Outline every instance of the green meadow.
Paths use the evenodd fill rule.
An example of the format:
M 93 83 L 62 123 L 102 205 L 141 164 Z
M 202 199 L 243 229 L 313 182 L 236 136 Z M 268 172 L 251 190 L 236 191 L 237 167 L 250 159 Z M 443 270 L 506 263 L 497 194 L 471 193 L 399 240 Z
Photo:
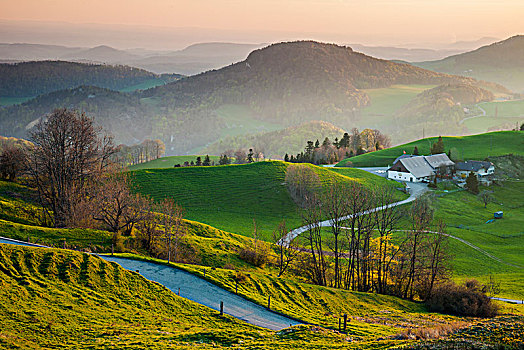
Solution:
M 402 85 L 393 85 L 387 88 L 367 89 L 362 90 L 367 93 L 370 99 L 370 104 L 367 106 L 361 109 L 361 119 L 358 123 L 360 128 L 376 128 L 383 129 L 388 127 L 387 123 L 388 121 L 393 121 L 391 117 L 402 107 L 417 95 L 424 91 L 435 87 L 435 85 L 418 85 L 414 84 L 410 85 Z
M 268 240 L 274 230 L 282 220 L 286 220 L 286 226 L 290 229 L 301 225 L 301 215 L 298 208 L 289 195 L 285 181 L 285 174 L 289 163 L 278 161 L 267 161 L 248 164 L 207 167 L 188 167 L 168 169 L 151 169 L 132 172 L 132 178 L 136 186 L 136 190 L 143 194 L 149 195 L 154 199 L 172 198 L 186 210 L 186 218 L 216 227 L 222 230 L 246 236 L 251 236 L 255 225 L 262 238 Z M 356 181 L 367 186 L 384 185 L 397 188 L 397 184 L 379 177 L 357 169 L 341 174 L 327 168 L 323 168 L 312 165 L 306 165 L 315 170 L 322 184 L 328 184 L 339 181 Z
M 468 136 L 443 136 L 443 139 L 446 151 L 452 148 L 456 148 L 460 157 L 466 160 L 482 160 L 490 156 L 496 156 L 510 154 L 524 155 L 524 132 L 518 131 L 501 131 Z M 351 166 L 356 167 L 363 167 L 386 166 L 391 165 L 396 158 L 404 153 L 412 155 L 415 145 L 418 149 L 420 154 L 426 155 L 430 154 L 431 145 L 437 141 L 438 137 L 432 137 L 415 141 L 386 149 L 368 153 L 345 159 L 338 163 L 337 167 Z

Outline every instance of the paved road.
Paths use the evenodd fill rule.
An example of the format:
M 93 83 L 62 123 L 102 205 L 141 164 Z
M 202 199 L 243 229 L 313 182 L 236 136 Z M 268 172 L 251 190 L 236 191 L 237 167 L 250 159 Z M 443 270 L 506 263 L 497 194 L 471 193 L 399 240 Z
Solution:
M 354 214 L 347 215 L 336 219 L 337 222 L 347 220 L 355 216 L 367 215 L 368 214 L 379 211 L 389 208 L 394 207 L 412 202 L 423 194 L 427 191 L 427 185 L 422 183 L 408 183 L 411 189 L 411 193 L 410 197 L 404 200 L 375 208 L 373 209 Z M 310 227 L 309 225 L 306 225 L 295 229 L 287 233 L 277 244 L 288 247 L 291 242 L 302 233 L 309 231 Z M 333 226 L 333 220 L 325 220 L 318 223 L 320 227 L 329 227 Z
M 472 119 L 480 117 L 482 117 L 486 116 L 486 112 L 481 106 L 480 108 L 480 104 L 477 104 L 477 106 L 475 106 L 481 110 L 481 114 L 469 117 L 462 119 L 459 123 L 459 125 L 463 124 L 466 120 Z
M 224 312 L 230 315 L 249 323 L 262 327 L 274 330 L 280 330 L 300 323 L 287 317 L 283 316 L 245 299 L 233 293 L 227 291 L 207 281 L 189 273 L 169 266 L 148 262 L 108 256 L 99 256 L 100 258 L 117 263 L 125 269 L 133 271 L 138 271 L 145 278 L 152 281 L 158 282 L 177 294 L 180 287 L 180 296 L 201 304 L 218 311 L 220 310 L 220 302 L 224 301 Z M 44 246 L 27 243 L 8 239 L 0 238 L 0 243 L 42 247 Z

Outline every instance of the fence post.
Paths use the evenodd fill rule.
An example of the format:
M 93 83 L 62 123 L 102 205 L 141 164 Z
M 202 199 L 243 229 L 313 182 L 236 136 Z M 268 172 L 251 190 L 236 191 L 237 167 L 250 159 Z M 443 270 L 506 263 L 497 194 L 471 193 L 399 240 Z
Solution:
M 114 243 L 112 243 L 111 248 L 111 254 L 113 257 L 114 253 Z
M 344 319 L 344 328 L 343 326 L 344 332 L 346 332 L 347 322 L 347 314 L 345 314 L 343 315 Z
M 178 296 L 180 296 L 180 286 L 178 289 Z
M 222 317 L 223 313 L 223 306 L 224 304 L 222 300 L 220 303 L 220 314 Z
M 66 249 L 66 239 L 64 239 L 63 244 L 63 249 Z
M 235 287 L 235 294 L 238 294 L 238 280 L 234 281 L 236 282 Z
M 206 276 L 206 269 L 204 267 L 204 279 Z
M 339 316 L 338 323 L 338 329 L 340 333 L 341 330 L 341 319 Z
M 267 308 L 270 309 L 271 296 L 268 296 L 268 304 Z

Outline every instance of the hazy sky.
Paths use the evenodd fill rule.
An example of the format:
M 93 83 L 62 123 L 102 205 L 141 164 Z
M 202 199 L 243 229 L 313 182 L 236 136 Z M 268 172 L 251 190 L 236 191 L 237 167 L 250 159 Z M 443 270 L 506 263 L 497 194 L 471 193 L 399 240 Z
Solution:
M 475 39 L 485 36 L 501 38 L 524 32 L 524 0 L 327 0 L 0 0 L 0 20 L 63 21 L 73 23 L 119 24 L 177 28 L 184 27 L 211 28 L 229 32 L 237 31 L 267 33 L 267 39 L 273 41 L 286 34 L 325 40 L 382 44 L 446 42 Z M 254 43 L 264 36 L 255 38 Z

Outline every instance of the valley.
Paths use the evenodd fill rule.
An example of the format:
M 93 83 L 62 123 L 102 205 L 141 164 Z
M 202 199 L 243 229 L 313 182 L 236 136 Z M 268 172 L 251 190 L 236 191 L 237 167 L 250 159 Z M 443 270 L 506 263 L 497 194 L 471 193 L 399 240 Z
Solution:
M 182 49 L 118 48 L 107 45 L 0 44 L 0 84 L 0 348 L 13 349 L 392 349 L 522 350 L 524 344 L 524 106 L 520 54 L 524 48 L 522 34 L 501 40 L 488 37 L 425 49 L 414 44 L 370 46 L 308 40 L 278 41 L 200 42 Z M 398 58 L 429 60 L 409 63 Z

